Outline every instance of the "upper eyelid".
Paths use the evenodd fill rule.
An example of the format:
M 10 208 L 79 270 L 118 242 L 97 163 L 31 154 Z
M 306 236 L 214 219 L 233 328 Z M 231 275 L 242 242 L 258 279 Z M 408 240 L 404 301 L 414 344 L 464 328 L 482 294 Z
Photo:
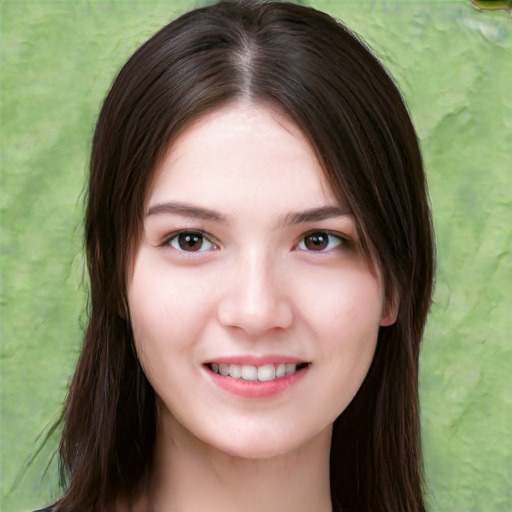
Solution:
M 303 234 L 299 237 L 299 241 L 308 236 L 317 233 L 325 233 L 348 242 L 352 242 L 353 238 L 349 235 L 345 233 L 336 230 L 328 229 L 317 228 L 309 230 Z
M 170 245 L 170 241 L 180 234 L 183 233 L 195 233 L 199 234 L 205 238 L 217 248 L 221 248 L 221 245 L 217 238 L 205 230 L 194 228 L 180 228 L 172 231 L 165 235 L 159 245 L 165 246 Z M 353 237 L 345 233 L 335 230 L 317 227 L 308 230 L 300 235 L 294 245 L 296 248 L 304 238 L 315 233 L 325 233 L 329 235 L 340 239 L 342 243 L 347 243 L 351 244 L 355 243 Z
M 348 249 L 354 246 L 354 240 L 347 235 L 339 232 L 327 229 L 313 229 L 301 235 L 293 246 L 293 250 L 319 255 L 324 255 L 331 254 L 334 252 Z M 329 249 L 318 250 L 318 251 L 300 248 L 300 245 L 303 244 L 307 237 L 317 233 L 327 234 L 328 236 L 336 238 L 339 242 L 336 246 Z
M 175 230 L 171 232 L 164 236 L 162 240 L 161 245 L 168 245 L 170 241 L 180 234 L 185 233 L 194 233 L 199 234 L 208 240 L 209 242 L 218 247 L 220 245 L 216 238 L 207 232 L 199 229 L 188 228 L 181 229 Z

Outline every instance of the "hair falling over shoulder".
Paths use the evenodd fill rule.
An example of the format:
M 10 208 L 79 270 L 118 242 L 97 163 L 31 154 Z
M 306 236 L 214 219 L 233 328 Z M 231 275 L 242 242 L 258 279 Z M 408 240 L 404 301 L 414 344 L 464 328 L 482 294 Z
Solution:
M 332 189 L 347 199 L 356 220 L 365 252 L 382 271 L 387 301 L 399 303 L 397 322 L 380 330 L 377 348 L 370 371 L 356 397 L 334 423 L 330 466 L 332 503 L 335 511 L 424 511 L 422 484 L 418 389 L 418 360 L 421 339 L 431 301 L 434 270 L 434 247 L 430 210 L 419 144 L 403 99 L 389 75 L 368 48 L 344 26 L 324 13 L 291 3 L 244 1 L 224 2 L 191 11 L 161 29 L 135 52 L 118 74 L 104 102 L 93 139 L 85 230 L 86 253 L 90 284 L 90 317 L 82 351 L 70 388 L 63 419 L 63 433 L 60 448 L 64 495 L 55 505 L 56 512 L 112 511 L 119 499 L 129 499 L 143 487 L 151 467 L 156 428 L 155 393 L 147 381 L 136 355 L 126 302 L 126 276 L 140 235 L 144 200 L 155 169 L 175 137 L 194 119 L 237 98 L 276 106 L 304 132 L 319 158 Z

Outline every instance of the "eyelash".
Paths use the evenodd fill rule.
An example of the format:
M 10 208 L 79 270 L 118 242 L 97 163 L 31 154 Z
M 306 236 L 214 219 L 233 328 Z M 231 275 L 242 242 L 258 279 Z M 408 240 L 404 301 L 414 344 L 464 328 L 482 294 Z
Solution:
M 190 254 L 201 253 L 209 251 L 209 250 L 218 249 L 218 245 L 213 242 L 204 232 L 197 230 L 182 230 L 172 233 L 165 238 L 162 244 L 164 246 L 169 246 L 178 251 L 182 253 L 186 253 Z M 190 237 L 197 237 L 202 241 L 201 246 L 206 242 L 210 244 L 211 248 L 204 250 L 196 250 L 188 251 L 184 249 L 179 246 L 179 237 L 183 235 Z M 175 242 L 178 246 L 173 245 Z
M 299 244 L 297 244 L 297 250 L 302 250 L 307 252 L 311 252 L 320 253 L 320 254 L 329 252 L 349 246 L 351 242 L 348 238 L 338 233 L 327 230 L 318 229 L 309 232 L 302 236 L 300 240 Z M 311 249 L 306 246 L 305 240 L 309 237 L 313 237 L 315 234 L 318 239 L 320 234 L 323 237 L 327 236 L 327 247 L 317 251 Z M 333 243 L 337 244 L 336 245 L 329 247 Z
M 163 241 L 162 246 L 169 246 L 181 253 L 194 254 L 206 252 L 220 248 L 216 243 L 212 241 L 210 236 L 203 232 L 198 230 L 181 230 L 168 235 Z M 305 234 L 301 237 L 299 242 L 296 246 L 295 250 L 321 254 L 326 253 L 349 246 L 351 242 L 348 238 L 338 233 L 332 232 L 328 230 L 314 230 Z M 201 247 L 197 250 L 193 250 L 189 251 L 180 246 L 179 236 L 186 236 L 182 242 L 187 242 L 186 237 L 190 238 L 194 237 L 201 242 Z M 318 251 L 308 248 L 306 240 L 309 237 L 313 237 L 316 235 L 317 240 L 327 236 L 327 246 L 322 248 Z M 205 242 L 212 246 L 206 249 L 201 248 Z M 336 245 L 332 246 L 333 242 Z

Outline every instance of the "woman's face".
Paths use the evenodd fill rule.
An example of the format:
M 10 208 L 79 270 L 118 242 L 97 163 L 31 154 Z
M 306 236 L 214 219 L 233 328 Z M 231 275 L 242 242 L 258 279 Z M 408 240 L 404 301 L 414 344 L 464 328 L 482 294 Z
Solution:
M 356 227 L 346 204 L 337 202 L 324 179 L 322 169 L 304 135 L 286 117 L 265 107 L 237 102 L 214 112 L 189 126 L 176 140 L 156 175 L 148 194 L 141 242 L 134 256 L 128 287 L 129 306 L 138 356 L 144 370 L 158 397 L 159 428 L 175 437 L 188 436 L 231 455 L 256 458 L 289 453 L 325 434 L 354 396 L 368 371 L 375 349 L 379 326 L 394 322 L 394 315 L 385 313 L 381 279 L 358 249 Z

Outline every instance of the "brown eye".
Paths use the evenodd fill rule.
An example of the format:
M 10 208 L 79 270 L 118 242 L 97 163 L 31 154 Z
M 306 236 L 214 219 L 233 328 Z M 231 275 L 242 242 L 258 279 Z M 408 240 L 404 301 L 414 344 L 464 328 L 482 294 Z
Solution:
M 342 243 L 342 239 L 340 236 L 336 236 L 328 232 L 322 231 L 318 231 L 310 233 L 303 238 L 299 244 L 298 248 L 301 250 L 314 251 L 319 252 L 336 248 L 338 246 Z
M 178 233 L 169 240 L 168 244 L 172 247 L 183 252 L 202 252 L 214 249 L 217 247 L 200 232 L 190 231 L 184 231 L 179 233 Z

